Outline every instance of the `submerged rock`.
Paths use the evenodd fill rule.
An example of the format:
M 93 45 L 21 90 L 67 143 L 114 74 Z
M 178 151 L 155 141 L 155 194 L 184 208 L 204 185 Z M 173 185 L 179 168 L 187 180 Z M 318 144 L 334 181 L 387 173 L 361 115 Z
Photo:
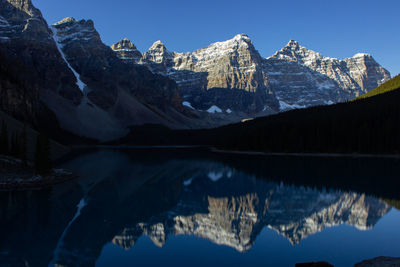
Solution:
M 376 258 L 363 261 L 359 263 L 355 264 L 355 267 L 399 267 L 400 265 L 400 258 L 385 257 L 381 256 Z

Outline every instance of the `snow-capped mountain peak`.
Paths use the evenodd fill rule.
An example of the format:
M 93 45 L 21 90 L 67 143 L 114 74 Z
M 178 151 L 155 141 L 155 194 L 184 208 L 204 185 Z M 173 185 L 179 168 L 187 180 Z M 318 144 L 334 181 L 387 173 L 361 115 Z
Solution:
M 240 47 L 249 48 L 250 46 L 253 47 L 251 39 L 246 35 L 244 34 L 238 34 L 231 39 L 224 41 L 220 42 L 216 42 L 210 45 L 206 48 L 195 51 L 195 53 L 201 51 L 208 52 L 212 50 L 218 50 L 222 52 L 226 52 L 226 50 L 231 49 L 236 49 Z M 227 52 L 231 52 L 230 50 Z
M 372 57 L 370 54 L 366 53 L 359 53 L 355 54 L 352 58 L 361 58 L 368 57 Z

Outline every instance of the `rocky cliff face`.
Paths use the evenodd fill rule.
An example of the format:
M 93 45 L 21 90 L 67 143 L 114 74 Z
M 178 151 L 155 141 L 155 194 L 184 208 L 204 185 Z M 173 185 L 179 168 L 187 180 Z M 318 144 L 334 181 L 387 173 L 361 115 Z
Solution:
M 33 6 L 30 0 L 0 0 L 0 108 L 8 114 L 37 126 L 42 122 L 48 125 L 58 125 L 75 134 L 102 140 L 109 140 L 126 135 L 129 125 L 160 124 L 173 128 L 208 128 L 239 121 L 244 118 L 266 115 L 288 109 L 334 103 L 352 98 L 375 87 L 389 78 L 390 74 L 366 54 L 358 54 L 352 58 L 341 60 L 326 58 L 315 52 L 307 49 L 293 41 L 268 59 L 262 58 L 247 35 L 240 34 L 228 41 L 215 43 L 205 48 L 189 53 L 170 52 L 161 41 L 155 42 L 143 56 L 130 41 L 125 39 L 109 48 L 102 41 L 91 20 L 78 20 L 67 18 L 49 27 L 38 9 Z
M 160 41 L 155 42 L 147 52 L 143 55 L 143 60 L 134 62 L 148 66 L 152 72 L 161 74 L 169 77 L 176 81 L 179 86 L 180 91 L 185 101 L 197 110 L 207 110 L 214 105 L 218 107 L 222 110 L 227 110 L 250 113 L 253 114 L 264 110 L 277 110 L 279 107 L 273 92 L 269 90 L 261 64 L 263 60 L 253 45 L 249 37 L 243 34 L 239 34 L 232 39 L 224 42 L 215 43 L 206 48 L 195 51 L 192 53 L 181 53 L 171 52 L 167 50 L 164 44 Z M 121 54 L 118 50 L 114 50 L 118 53 Z
M 300 108 L 318 105 L 331 104 L 351 99 L 376 87 L 390 78 L 390 74 L 383 68 L 369 54 L 357 54 L 352 58 L 341 60 L 322 56 L 321 54 L 303 47 L 297 42 L 292 40 L 283 48 L 270 57 L 265 59 L 260 56 L 247 35 L 239 34 L 232 39 L 224 42 L 215 43 L 206 48 L 189 53 L 178 53 L 168 51 L 163 43 L 158 41 L 144 54 L 142 60 L 136 57 L 128 62 L 147 65 L 151 71 L 170 77 L 176 81 L 184 99 L 192 107 L 199 110 L 206 110 L 214 105 L 223 110 L 241 111 L 253 115 L 262 114 L 262 111 L 282 111 L 287 109 Z M 123 54 L 118 49 L 114 49 L 122 58 Z
M 70 102 L 72 106 L 76 105 L 80 102 L 82 95 L 74 81 L 74 76 L 58 53 L 57 48 L 52 38 L 52 33 L 39 10 L 34 7 L 30 0 L 19 1 L 15 0 L 0 0 L 0 7 L 0 77 L 0 89 L 1 99 L 0 108 L 7 113 L 36 127 L 40 127 L 44 124 L 51 125 L 51 128 L 57 128 L 57 120 L 52 112 L 43 104 L 41 96 L 43 92 L 50 92 Z
M 142 56 L 141 52 L 137 49 L 135 45 L 126 38 L 124 38 L 124 39 L 117 43 L 111 46 L 112 50 L 113 50 L 118 53 L 117 54 L 122 61 L 129 63 L 137 63 L 141 60 Z
M 150 123 L 163 124 L 170 127 L 183 127 L 185 123 L 184 109 L 182 105 L 182 101 L 175 83 L 166 77 L 153 74 L 146 68 L 132 64 L 126 65 L 108 46 L 104 45 L 91 20 L 84 20 L 78 21 L 72 18 L 67 18 L 53 25 L 56 40 L 61 52 L 70 65 L 75 71 L 81 88 L 87 96 L 88 103 L 83 103 L 82 111 L 78 113 L 76 117 L 81 123 L 82 127 L 86 128 L 85 132 L 89 132 L 93 135 L 98 135 L 98 129 L 109 129 L 103 134 L 113 136 L 112 131 L 122 130 L 119 135 L 123 134 L 123 129 L 131 125 Z M 129 48 L 131 53 L 135 48 L 129 42 L 124 41 L 113 48 L 121 47 L 121 52 Z M 58 114 L 64 114 L 65 110 L 60 110 Z M 89 118 L 87 113 L 94 113 Z
M 375 88 L 384 82 L 390 79 L 390 73 L 379 65 L 369 54 L 358 54 L 351 58 L 340 60 L 334 58 L 324 57 L 321 54 L 301 46 L 298 42 L 291 40 L 285 47 L 278 51 L 272 56 L 266 59 L 264 66 L 266 73 L 271 77 L 270 82 L 271 86 L 276 93 L 281 104 L 281 108 L 302 107 L 335 103 L 355 98 L 357 96 Z

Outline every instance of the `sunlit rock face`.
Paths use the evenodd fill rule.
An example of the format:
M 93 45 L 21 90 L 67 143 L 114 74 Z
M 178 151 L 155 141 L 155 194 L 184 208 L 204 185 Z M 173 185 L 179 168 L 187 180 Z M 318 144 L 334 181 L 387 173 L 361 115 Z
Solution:
M 305 238 L 326 228 L 343 224 L 351 225 L 360 230 L 366 230 L 372 228 L 380 218 L 392 208 L 384 202 L 362 194 L 335 192 L 323 192 L 309 188 L 280 185 L 255 180 L 250 187 L 251 193 L 243 193 L 226 188 L 228 181 L 237 179 L 232 172 L 223 170 L 209 173 L 208 177 L 209 181 L 204 181 L 200 178 L 192 178 L 184 182 L 185 190 L 178 204 L 174 209 L 162 214 L 154 216 L 150 221 L 141 223 L 132 228 L 127 228 L 119 235 L 112 239 L 114 243 L 126 249 L 132 247 L 141 234 L 147 235 L 157 246 L 163 246 L 170 235 L 194 235 L 198 237 L 207 239 L 217 244 L 229 246 L 241 252 L 248 251 L 253 245 L 258 234 L 266 227 L 274 230 L 286 238 L 293 244 L 298 244 Z M 216 188 L 226 187 L 217 194 L 224 195 L 224 190 L 229 196 L 216 196 Z M 236 180 L 240 184 L 240 179 Z
M 111 46 L 112 50 L 116 51 L 120 59 L 128 63 L 137 63 L 141 60 L 142 56 L 140 52 L 133 43 L 126 38 Z
M 321 54 L 301 46 L 297 41 L 292 40 L 283 48 L 267 59 L 262 58 L 247 35 L 240 34 L 229 40 L 212 44 L 208 47 L 191 52 L 184 53 L 170 52 L 161 41 L 155 42 L 145 54 L 140 58 L 138 54 L 130 59 L 125 55 L 125 51 L 112 46 L 115 52 L 128 63 L 142 64 L 148 67 L 152 72 L 167 76 L 175 80 L 185 101 L 197 110 L 206 110 L 214 105 L 226 109 L 245 112 L 249 114 L 261 114 L 265 112 L 273 112 L 319 105 L 326 105 L 349 100 L 374 88 L 391 78 L 390 73 L 382 67 L 368 54 L 356 54 L 354 57 L 342 60 L 322 56 Z M 251 94 L 239 94 L 236 90 L 247 92 Z
M 277 111 L 279 107 L 273 92 L 269 89 L 262 67 L 262 58 L 247 35 L 240 34 L 225 42 L 219 42 L 212 44 L 206 48 L 200 49 L 190 53 L 180 53 L 168 51 L 164 44 L 160 41 L 155 42 L 143 56 L 143 60 L 133 62 L 147 65 L 152 72 L 167 76 L 175 80 L 178 85 L 183 98 L 195 108 L 201 110 L 206 110 L 215 105 L 225 110 L 228 109 L 240 112 L 255 113 L 267 110 L 273 110 Z M 236 90 L 241 90 L 249 94 L 241 94 Z M 214 102 L 209 100 L 210 97 L 214 98 Z M 115 51 L 120 54 L 118 50 Z
M 301 46 L 298 42 L 291 40 L 285 47 L 278 51 L 272 56 L 266 59 L 264 67 L 266 73 L 271 77 L 270 82 L 281 104 L 281 108 L 300 107 L 305 107 L 316 105 L 330 104 L 345 101 L 353 98 L 369 91 L 390 79 L 390 73 L 382 67 L 368 54 L 357 54 L 353 57 L 342 60 L 323 56 L 319 53 Z
M 0 3 L 1 7 L 0 14 L 0 41 L 3 40 L 18 38 L 25 38 L 27 39 L 44 41 L 49 38 L 51 32 L 47 26 L 46 22 L 42 16 L 41 12 L 32 5 L 31 0 L 1 0 Z

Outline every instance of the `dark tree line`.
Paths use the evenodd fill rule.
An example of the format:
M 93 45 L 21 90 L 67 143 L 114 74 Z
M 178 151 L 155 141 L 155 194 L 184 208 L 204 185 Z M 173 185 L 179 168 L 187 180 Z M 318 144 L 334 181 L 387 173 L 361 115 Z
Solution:
M 0 154 L 9 156 L 20 159 L 22 160 L 24 164 L 27 164 L 27 138 L 26 127 L 24 126 L 21 133 L 15 132 L 10 134 L 6 123 L 2 120 L 0 135 Z M 36 143 L 35 157 L 34 159 L 35 169 L 37 174 L 46 175 L 51 171 L 52 167 L 50 155 L 50 146 L 48 136 L 42 133 L 37 136 Z
M 50 147 L 49 140 L 47 136 L 47 135 L 40 133 L 37 137 L 36 143 L 35 160 L 35 168 L 37 173 L 42 175 L 46 175 L 47 174 L 51 171 L 52 167 L 50 156 Z
M 328 106 L 315 107 L 303 110 L 296 110 L 268 117 L 258 119 L 245 123 L 223 127 L 210 132 L 215 137 L 214 142 L 216 146 L 226 149 L 247 150 L 252 150 L 269 152 L 312 153 L 339 153 L 396 154 L 400 153 L 400 90 L 395 90 L 381 95 L 352 102 Z
M 3 120 L 2 123 L 0 135 L 0 154 L 8 155 L 26 161 L 26 130 L 24 126 L 22 133 L 17 132 L 9 133 L 7 125 Z
M 239 123 L 208 130 L 171 130 L 161 126 L 147 125 L 132 128 L 128 136 L 115 143 L 119 144 L 150 145 L 199 145 L 214 146 L 221 149 L 233 150 L 252 151 L 298 153 L 338 153 L 395 154 L 400 153 L 400 90 L 394 90 L 387 93 L 356 101 L 328 106 L 322 106 L 299 110 L 295 110 L 257 119 L 243 123 Z

